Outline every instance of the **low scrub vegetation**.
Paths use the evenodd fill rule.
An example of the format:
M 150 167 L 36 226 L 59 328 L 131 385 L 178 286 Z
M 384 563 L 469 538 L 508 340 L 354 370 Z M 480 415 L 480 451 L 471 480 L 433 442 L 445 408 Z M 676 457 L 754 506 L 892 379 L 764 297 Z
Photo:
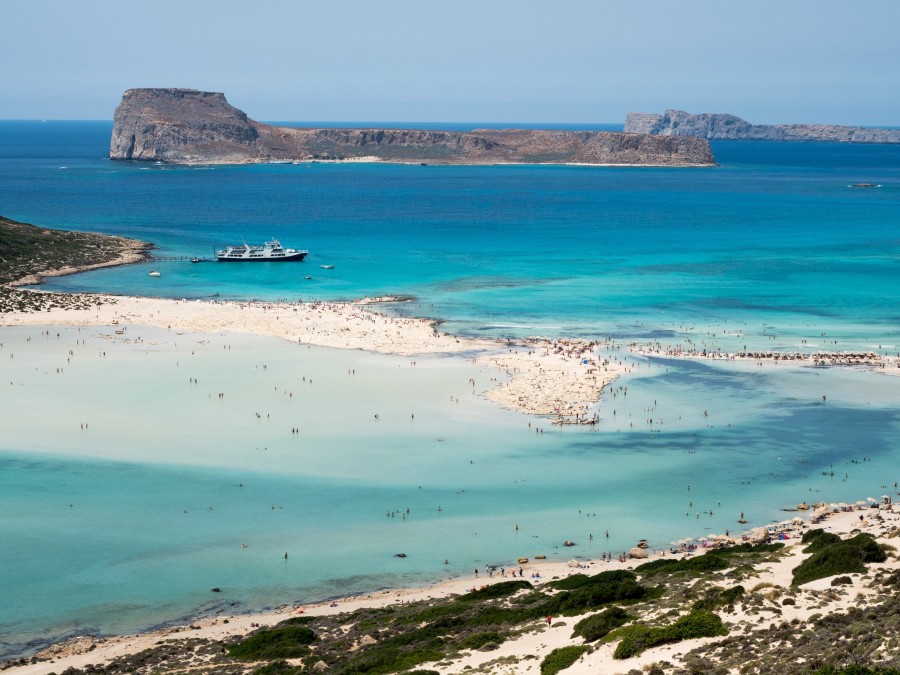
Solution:
M 672 624 L 660 627 L 652 627 L 642 624 L 637 624 L 621 629 L 619 635 L 621 639 L 612 656 L 616 659 L 623 659 L 635 656 L 647 649 L 656 645 L 703 637 L 711 637 L 727 635 L 728 630 L 719 616 L 711 612 L 701 610 L 693 612 L 680 618 Z
M 588 643 L 604 637 L 613 630 L 625 624 L 631 617 L 626 611 L 619 607 L 609 607 L 601 612 L 588 617 L 575 624 L 572 637 L 581 637 Z
M 575 645 L 555 649 L 548 654 L 541 663 L 540 670 L 541 675 L 554 675 L 574 664 L 589 648 L 583 645 Z
M 695 602 L 692 608 L 694 610 L 706 610 L 710 611 L 722 607 L 732 606 L 740 598 L 745 594 L 744 586 L 738 585 L 728 589 L 714 588 L 709 589 L 703 598 Z
M 793 570 L 792 586 L 798 586 L 819 579 L 840 575 L 866 572 L 866 563 L 886 561 L 887 555 L 871 535 L 864 533 L 859 534 L 847 540 L 843 540 L 828 533 L 807 537 L 817 530 L 812 530 L 804 535 L 804 543 L 809 543 L 807 550 L 814 550 L 810 557 Z
M 299 658 L 308 655 L 310 651 L 308 645 L 315 641 L 317 637 L 314 631 L 304 626 L 294 624 L 257 632 L 241 642 L 227 646 L 228 653 L 236 659 L 246 661 L 258 661 L 274 659 Z

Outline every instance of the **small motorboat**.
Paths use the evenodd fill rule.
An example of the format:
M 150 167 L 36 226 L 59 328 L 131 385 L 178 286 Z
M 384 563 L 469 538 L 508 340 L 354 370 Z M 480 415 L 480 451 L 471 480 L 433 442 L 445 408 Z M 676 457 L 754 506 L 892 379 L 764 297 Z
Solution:
M 159 277 L 161 276 L 161 272 L 157 270 L 154 270 L 149 272 L 149 276 L 152 277 Z
M 306 280 L 311 280 L 312 278 L 312 277 L 308 275 L 303 278 Z
M 201 262 L 201 258 L 197 257 L 192 257 L 190 261 L 192 263 L 199 263 Z
M 334 265 L 333 264 L 329 265 L 323 265 L 320 265 L 321 269 L 325 269 L 327 270 L 334 269 Z

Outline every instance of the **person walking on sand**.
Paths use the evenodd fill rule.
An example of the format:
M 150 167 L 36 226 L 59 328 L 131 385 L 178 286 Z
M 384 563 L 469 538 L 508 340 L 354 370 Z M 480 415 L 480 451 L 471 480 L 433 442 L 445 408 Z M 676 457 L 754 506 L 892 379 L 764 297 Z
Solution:
M 552 616 L 548 615 L 547 618 L 547 623 L 548 627 L 551 626 L 552 622 Z

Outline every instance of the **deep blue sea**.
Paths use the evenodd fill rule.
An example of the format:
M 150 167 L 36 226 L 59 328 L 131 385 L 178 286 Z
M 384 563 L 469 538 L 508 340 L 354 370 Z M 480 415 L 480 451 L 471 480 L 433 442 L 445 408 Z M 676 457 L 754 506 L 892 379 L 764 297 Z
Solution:
M 771 369 L 635 357 L 640 367 L 596 407 L 603 420 L 618 420 L 597 430 L 549 429 L 539 440 L 525 430 L 526 418 L 475 399 L 458 410 L 444 410 L 454 368 L 436 358 L 427 380 L 398 380 L 401 362 L 365 354 L 296 353 L 295 345 L 245 343 L 230 363 L 250 374 L 236 400 L 246 406 L 269 405 L 273 415 L 301 414 L 281 400 L 264 399 L 270 381 L 256 381 L 260 359 L 279 364 L 283 387 L 315 369 L 317 383 L 351 369 L 373 373 L 353 399 L 335 391 L 307 400 L 310 447 L 301 456 L 252 425 L 227 427 L 243 410 L 198 412 L 201 422 L 181 414 L 202 405 L 165 376 L 184 360 L 186 344 L 126 355 L 106 373 L 67 367 L 65 379 L 51 379 L 45 360 L 60 350 L 35 330 L 3 329 L 0 404 L 9 415 L 0 442 L 0 594 L 16 608 L 0 620 L 0 656 L 23 653 L 66 634 L 129 632 L 207 610 L 240 611 L 440 578 L 537 552 L 536 543 L 577 537 L 580 556 L 627 549 L 640 537 L 661 545 L 678 538 L 737 528 L 735 513 L 746 510 L 753 526 L 770 522 L 800 500 L 857 501 L 900 479 L 900 378 L 853 370 Z M 458 167 L 324 163 L 191 167 L 108 161 L 111 122 L 0 121 L 0 215 L 37 225 L 123 235 L 153 242 L 159 257 L 211 256 L 216 246 L 278 238 L 287 246 L 310 249 L 307 262 L 281 267 L 154 262 L 162 277 L 148 278 L 149 263 L 51 279 L 45 288 L 185 298 L 346 299 L 392 293 L 416 298 L 389 310 L 441 319 L 445 330 L 465 335 L 614 337 L 619 344 L 650 341 L 726 348 L 870 350 L 893 356 L 900 348 L 900 146 L 714 141 L 718 167 L 685 169 L 539 166 Z M 201 383 L 215 379 L 222 368 L 221 345 L 195 344 Z M 407 421 L 378 434 L 350 420 L 369 418 L 373 397 L 386 420 L 394 409 Z M 66 331 L 58 339 L 88 351 L 112 336 Z M 409 505 L 426 516 L 403 525 L 383 523 L 385 511 Z M 71 432 L 78 419 L 110 419 L 90 440 Z M 213 606 L 207 593 L 210 586 L 227 587 L 226 597 Z M 588 545 L 586 535 L 606 529 L 612 539 Z M 666 417 L 665 427 L 646 428 L 647 416 Z M 547 545 L 550 559 L 573 555 Z M 407 551 L 402 573 L 392 553 Z M 418 404 L 415 429 L 405 411 Z M 236 545 L 255 536 L 246 555 Z M 234 495 L 241 480 L 254 490 Z M 280 556 L 289 541 L 291 567 Z M 862 181 L 879 188 L 851 189 Z

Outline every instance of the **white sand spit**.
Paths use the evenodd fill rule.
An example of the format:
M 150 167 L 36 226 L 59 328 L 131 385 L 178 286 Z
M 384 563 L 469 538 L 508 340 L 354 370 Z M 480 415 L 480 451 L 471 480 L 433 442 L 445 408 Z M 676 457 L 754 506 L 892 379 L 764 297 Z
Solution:
M 535 338 L 524 344 L 510 345 L 505 341 L 456 337 L 436 330 L 436 322 L 427 319 L 396 317 L 374 311 L 370 307 L 391 299 L 376 298 L 344 303 L 332 302 L 289 303 L 182 300 L 121 296 L 96 296 L 108 302 L 89 309 L 56 308 L 43 312 L 12 312 L 0 316 L 0 324 L 8 326 L 90 326 L 115 324 L 122 330 L 129 324 L 157 326 L 179 332 L 215 333 L 224 331 L 278 337 L 298 344 L 411 356 L 426 354 L 470 354 L 499 369 L 498 376 L 508 372 L 512 379 L 486 392 L 487 398 L 505 407 L 530 414 L 565 416 L 567 421 L 584 421 L 588 406 L 599 400 L 602 389 L 624 370 L 600 356 L 597 343 L 578 340 L 554 340 Z

